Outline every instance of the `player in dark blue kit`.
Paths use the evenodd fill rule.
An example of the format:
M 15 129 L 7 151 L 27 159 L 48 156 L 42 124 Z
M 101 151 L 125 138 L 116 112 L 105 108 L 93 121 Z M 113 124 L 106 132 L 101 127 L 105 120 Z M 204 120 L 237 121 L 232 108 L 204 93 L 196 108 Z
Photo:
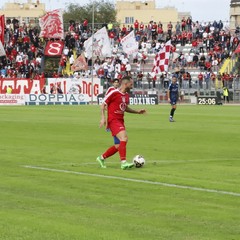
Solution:
M 179 101 L 179 86 L 177 82 L 177 77 L 178 76 L 174 75 L 173 74 L 171 84 L 169 86 L 167 93 L 168 100 L 170 103 L 172 107 L 170 113 L 169 121 L 172 122 L 174 122 L 173 115 L 174 117 L 174 113 L 177 107 L 177 104 L 176 106 L 178 99 Z

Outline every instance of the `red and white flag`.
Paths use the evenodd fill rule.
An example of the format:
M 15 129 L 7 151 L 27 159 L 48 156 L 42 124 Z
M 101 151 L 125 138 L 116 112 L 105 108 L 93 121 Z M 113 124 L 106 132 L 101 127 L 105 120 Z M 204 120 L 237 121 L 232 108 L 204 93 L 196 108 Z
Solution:
M 3 45 L 4 43 L 4 37 L 5 23 L 5 19 L 4 15 L 1 15 L 0 18 L 0 40 L 2 43 Z
M 111 57 L 112 53 L 111 52 L 111 47 L 109 37 L 105 26 L 95 33 L 89 38 L 84 42 L 85 53 L 87 58 L 91 58 L 92 56 L 107 57 Z
M 0 42 L 0 58 L 2 56 L 6 56 L 6 54 L 5 50 L 1 41 Z
M 122 37 L 121 42 L 123 49 L 123 51 L 128 55 L 130 55 L 138 52 L 138 42 L 136 40 L 135 36 L 134 31 L 131 31 L 130 33 L 123 38 Z
M 88 70 L 88 66 L 84 55 L 83 52 L 74 62 L 72 66 L 71 65 L 71 70 L 74 71 L 84 70 Z
M 57 9 L 46 13 L 44 16 L 39 19 L 39 24 L 41 29 L 40 36 L 41 37 L 47 38 L 64 39 L 64 35 L 63 18 L 63 14 L 61 9 Z
M 169 40 L 159 51 L 156 55 L 154 61 L 154 65 L 152 71 L 153 72 L 157 74 L 158 73 L 165 72 L 163 71 L 167 72 L 168 70 L 169 61 L 170 53 L 172 45 L 171 44 L 171 40 Z

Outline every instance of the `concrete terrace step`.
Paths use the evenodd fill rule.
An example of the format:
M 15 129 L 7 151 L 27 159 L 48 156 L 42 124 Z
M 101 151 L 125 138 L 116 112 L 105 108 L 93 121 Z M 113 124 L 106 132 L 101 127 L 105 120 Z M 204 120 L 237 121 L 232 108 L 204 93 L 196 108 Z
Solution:
M 143 62 L 140 67 L 140 71 L 142 71 L 145 77 L 147 74 L 152 72 L 153 65 L 154 63 L 154 59 L 156 55 L 156 53 L 151 53 L 147 54 L 147 58 L 148 57 L 145 64 Z M 194 46 L 193 48 L 192 44 L 186 44 L 183 46 L 180 45 L 182 44 L 177 44 L 176 47 L 176 53 L 180 54 L 180 52 L 181 52 L 186 55 L 190 52 L 192 56 L 193 54 L 194 56 Z M 184 67 L 185 71 L 190 73 L 192 78 L 192 82 L 196 82 L 198 80 L 198 76 L 200 72 L 205 73 L 205 70 L 201 70 L 200 68 Z M 131 67 L 131 71 L 134 72 L 132 73 L 137 72 L 138 68 L 136 64 L 132 62 Z M 169 72 L 172 72 L 171 66 L 169 69 Z M 207 54 L 206 50 L 204 53 L 205 57 Z M 217 71 L 214 71 L 215 74 L 217 74 Z M 204 45 L 205 47 L 205 44 Z

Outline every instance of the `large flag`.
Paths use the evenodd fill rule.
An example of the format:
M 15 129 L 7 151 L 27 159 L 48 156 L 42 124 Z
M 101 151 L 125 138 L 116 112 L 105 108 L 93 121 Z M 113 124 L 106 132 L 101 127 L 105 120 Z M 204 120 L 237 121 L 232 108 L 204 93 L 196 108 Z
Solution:
M 130 33 L 123 38 L 122 38 L 121 42 L 123 49 L 124 52 L 128 55 L 130 55 L 138 52 L 138 42 L 136 40 L 134 32 L 135 31 L 131 31 Z
M 4 15 L 1 15 L 0 18 L 0 40 L 2 43 L 3 45 L 4 43 L 4 37 L 5 23 L 5 19 Z
M 44 16 L 39 19 L 39 24 L 41 29 L 40 36 L 41 37 L 47 38 L 64 39 L 63 17 L 62 11 L 61 9 L 57 9 L 46 13 Z
M 0 56 L 5 56 L 6 54 L 6 53 L 3 46 L 2 42 L 0 40 Z
M 95 33 L 89 39 L 84 42 L 85 53 L 87 58 L 91 58 L 92 56 L 96 57 L 97 56 L 107 57 L 111 57 L 111 47 L 109 37 L 105 26 L 103 28 L 99 30 Z
M 171 40 L 169 40 L 159 51 L 156 55 L 154 61 L 154 65 L 152 71 L 152 72 L 156 73 L 165 72 L 163 71 L 167 72 L 168 70 L 169 61 L 170 51 L 172 46 L 171 44 Z
M 71 70 L 74 71 L 84 70 L 88 70 L 88 66 L 84 55 L 83 52 L 74 62 L 72 66 L 71 65 Z

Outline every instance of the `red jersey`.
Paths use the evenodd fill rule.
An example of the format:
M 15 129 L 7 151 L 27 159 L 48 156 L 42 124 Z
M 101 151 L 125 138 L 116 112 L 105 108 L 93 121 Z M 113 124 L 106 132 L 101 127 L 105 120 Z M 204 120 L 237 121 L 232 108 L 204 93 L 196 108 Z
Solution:
M 159 33 L 157 34 L 162 34 L 163 32 L 163 31 L 162 27 L 158 27 L 157 32 Z
M 123 64 L 122 63 L 120 69 L 122 72 L 126 71 L 126 66 Z
M 36 51 L 36 48 L 33 44 L 30 48 L 33 53 L 37 52 Z
M 23 42 L 25 43 L 27 43 L 25 42 L 30 43 L 30 37 L 26 36 L 23 37 Z
M 203 74 L 201 72 L 198 76 L 198 78 L 201 82 L 203 79 Z
M 211 68 L 211 62 L 207 62 L 206 61 L 205 66 L 207 69 Z
M 116 36 L 115 35 L 113 31 L 112 30 L 109 34 L 109 38 L 112 39 Z
M 152 30 L 151 28 L 152 32 L 156 32 L 157 28 L 157 24 L 155 22 L 152 26 Z
M 211 78 L 213 81 L 216 80 L 216 76 L 213 72 L 211 75 Z
M 172 45 L 171 47 L 171 51 L 173 54 L 176 50 L 176 46 Z
M 111 91 L 116 90 L 116 88 L 112 86 L 108 88 L 105 94 L 106 95 L 110 93 Z
M 127 30 L 127 29 L 124 25 L 122 28 L 122 32 L 125 34 Z
M 198 43 L 196 39 L 195 38 L 192 42 L 192 46 L 195 47 L 197 47 Z
M 86 18 L 83 22 L 83 26 L 87 27 L 88 25 L 88 20 Z
M 107 104 L 108 108 L 108 124 L 113 120 L 119 120 L 123 122 L 124 120 L 124 113 L 129 103 L 129 94 L 127 93 L 122 93 L 117 89 L 112 91 L 107 95 L 106 95 L 104 99 L 104 103 Z
M 139 28 L 139 22 L 136 20 L 134 23 L 134 28 L 137 29 Z

